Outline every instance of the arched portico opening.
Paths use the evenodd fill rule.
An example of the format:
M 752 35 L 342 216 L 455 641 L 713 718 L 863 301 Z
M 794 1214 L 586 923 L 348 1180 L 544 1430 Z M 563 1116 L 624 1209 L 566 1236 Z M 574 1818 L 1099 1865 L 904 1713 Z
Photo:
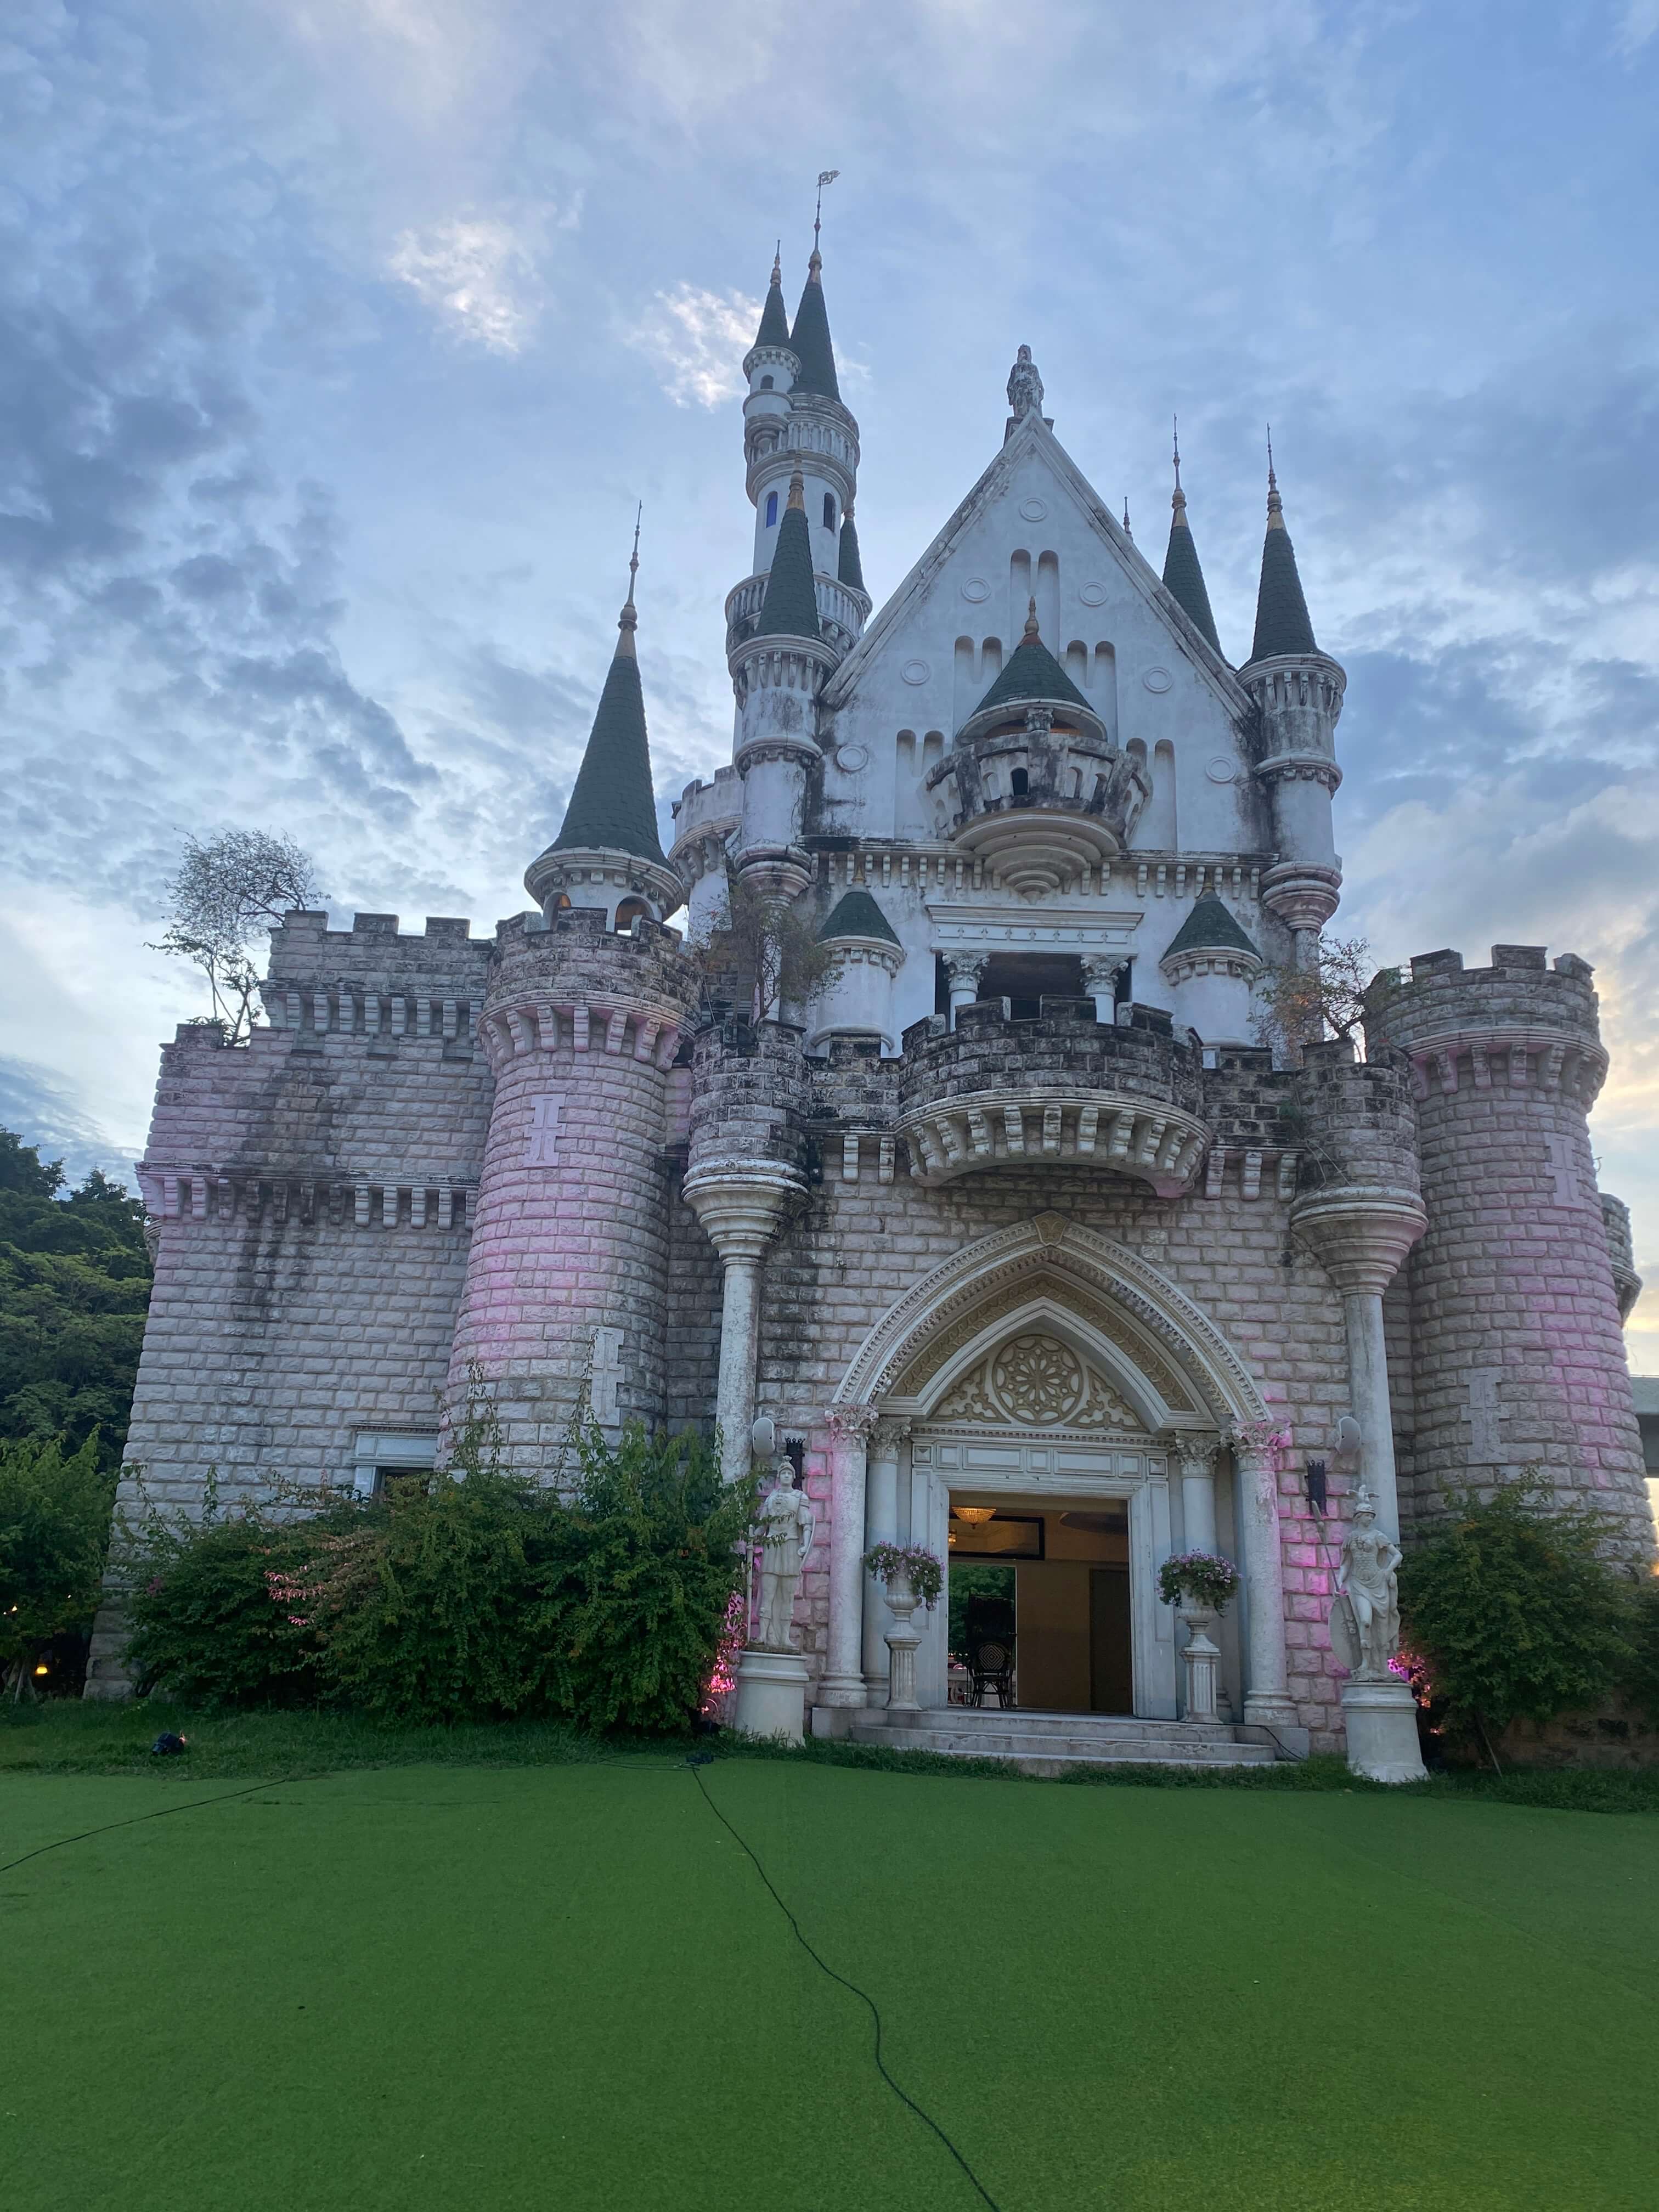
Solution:
M 990 1504 L 1005 1518 L 1042 1522 L 1051 1550 L 1057 1528 L 1095 1532 L 1099 1556 L 1068 1539 L 1063 1548 L 1080 1577 L 1063 1607 L 1053 1595 L 1067 1577 L 1031 1559 L 1023 1570 L 1034 1597 L 1042 1590 L 1053 1632 L 1092 1637 L 1085 1696 L 1075 1656 L 1066 1677 L 1049 1651 L 1027 1669 L 1030 1681 L 1070 1682 L 1065 1710 L 1124 1711 L 1161 1720 L 1177 1711 L 1175 1620 L 1155 1594 L 1158 1566 L 1188 1535 L 1185 1523 L 1224 1439 L 1237 1439 L 1243 1472 L 1236 1549 L 1261 1561 L 1245 1524 L 1252 1510 L 1267 1515 L 1276 1567 L 1276 1508 L 1256 1479 L 1259 1453 L 1248 1447 L 1269 1427 L 1267 1409 L 1242 1358 L 1212 1319 L 1141 1256 L 1053 1213 L 978 1240 L 921 1278 L 872 1327 L 843 1375 L 831 1413 L 849 1479 L 868 1453 L 862 1541 L 904 1534 L 945 1557 L 951 1549 L 952 1504 Z M 1101 1655 L 1103 1579 L 1121 1569 L 1124 1692 L 1103 1691 Z M 865 1583 L 861 1644 L 865 1690 L 873 1703 L 882 1702 L 884 1652 L 880 1591 Z M 932 1617 L 917 1670 L 924 1705 L 945 1702 L 947 1626 L 944 1608 Z M 1275 1571 L 1271 1591 L 1257 1572 L 1250 1601 L 1272 1607 L 1283 1672 L 1282 1599 Z

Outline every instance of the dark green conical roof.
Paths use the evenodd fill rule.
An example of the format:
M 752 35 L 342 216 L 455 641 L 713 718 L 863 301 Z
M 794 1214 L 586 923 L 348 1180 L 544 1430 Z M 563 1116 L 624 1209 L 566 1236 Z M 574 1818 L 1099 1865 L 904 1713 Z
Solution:
M 635 612 L 631 594 L 619 621 L 619 635 L 577 779 L 553 849 L 608 849 L 665 866 L 658 833 L 642 691 L 635 647 Z
M 787 312 L 783 299 L 781 267 L 775 258 L 770 282 L 755 342 L 755 346 L 771 345 L 787 347 L 790 343 Z
M 901 943 L 871 894 L 862 889 L 849 890 L 842 896 L 818 933 L 821 943 L 851 938 L 874 939 L 896 945 Z
M 1028 702 L 1060 701 L 1073 703 L 1092 715 L 1094 711 L 1040 639 L 1033 599 L 1021 641 L 975 711 L 975 717 L 993 708 Z
M 1264 541 L 1255 633 L 1250 658 L 1253 662 L 1280 655 L 1317 652 L 1291 542 L 1283 520 L 1282 503 L 1270 468 L 1267 524 Z
M 809 264 L 809 275 L 798 307 L 794 325 L 787 342 L 799 361 L 800 368 L 793 389 L 797 392 L 822 394 L 837 401 L 841 400 L 825 302 L 820 279 L 821 258 L 815 250 Z
M 1206 891 L 1200 896 L 1166 951 L 1164 957 L 1182 951 L 1228 949 L 1243 951 L 1259 959 L 1260 952 L 1235 918 L 1216 894 Z
M 1193 534 L 1187 516 L 1185 495 L 1177 481 L 1172 498 L 1172 520 L 1162 581 L 1211 645 L 1220 653 L 1219 641 Z
M 756 635 L 778 635 L 817 639 L 820 637 L 810 537 L 803 501 L 803 477 L 799 469 L 791 478 L 787 505 L 781 522 Z
M 865 591 L 859 543 L 852 510 L 849 506 L 844 512 L 838 544 L 838 581 L 861 592 Z

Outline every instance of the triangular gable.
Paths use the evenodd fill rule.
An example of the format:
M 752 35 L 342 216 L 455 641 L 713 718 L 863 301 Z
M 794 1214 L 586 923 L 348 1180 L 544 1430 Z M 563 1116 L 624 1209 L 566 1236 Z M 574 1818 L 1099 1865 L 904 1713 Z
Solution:
M 837 669 L 823 693 L 823 707 L 832 713 L 852 699 L 865 675 L 989 502 L 1006 488 L 1030 447 L 1036 447 L 1061 489 L 1069 494 L 1125 580 L 1160 619 L 1175 645 L 1206 684 L 1231 719 L 1249 713 L 1250 701 L 1234 673 L 1194 623 L 1035 410 L 1024 416 L 922 556 L 866 628 L 858 645 Z

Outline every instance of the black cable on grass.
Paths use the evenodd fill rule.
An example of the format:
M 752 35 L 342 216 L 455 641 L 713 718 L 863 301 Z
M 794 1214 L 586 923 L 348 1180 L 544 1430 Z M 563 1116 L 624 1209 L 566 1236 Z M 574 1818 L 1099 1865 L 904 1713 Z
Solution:
M 322 1774 L 265 1779 L 247 1788 L 218 1794 L 213 1797 L 159 1808 L 150 1812 L 110 1823 L 40 1845 L 9 1862 L 0 1863 L 0 1875 L 8 1872 L 46 1853 L 125 1827 L 186 1810 L 194 1809 L 246 1796 L 286 1784 L 325 1778 Z
M 710 1796 L 700 1769 L 710 1761 L 710 1754 L 694 1754 L 686 1761 L 706 1804 L 752 1863 L 763 1883 L 788 1923 L 797 1942 L 825 1976 L 859 1999 L 868 2008 L 874 2027 L 874 2065 L 893 2094 L 933 2132 L 956 2162 L 982 2203 L 994 2212 L 1002 2212 L 959 2148 L 936 2120 L 906 2092 L 887 2069 L 882 2053 L 884 2027 L 880 2011 L 868 1993 L 831 1967 L 805 1936 L 795 1916 L 775 1887 L 757 1853 Z

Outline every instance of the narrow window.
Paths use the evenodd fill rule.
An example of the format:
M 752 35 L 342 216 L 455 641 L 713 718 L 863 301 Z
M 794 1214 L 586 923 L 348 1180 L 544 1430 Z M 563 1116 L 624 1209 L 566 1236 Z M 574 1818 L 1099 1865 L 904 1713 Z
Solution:
M 836 527 L 836 510 L 834 495 L 826 493 L 823 499 L 823 526 L 826 530 L 834 531 Z
M 1016 797 L 1024 797 L 1029 794 L 1029 781 L 1028 771 L 1023 768 L 1015 768 L 1011 772 L 1011 794 Z
M 774 388 L 774 379 L 772 375 L 767 374 L 762 377 L 760 383 L 760 390 L 770 390 Z
M 775 490 L 768 494 L 765 512 L 765 526 L 769 528 L 775 526 L 777 520 L 778 501 L 778 495 Z

